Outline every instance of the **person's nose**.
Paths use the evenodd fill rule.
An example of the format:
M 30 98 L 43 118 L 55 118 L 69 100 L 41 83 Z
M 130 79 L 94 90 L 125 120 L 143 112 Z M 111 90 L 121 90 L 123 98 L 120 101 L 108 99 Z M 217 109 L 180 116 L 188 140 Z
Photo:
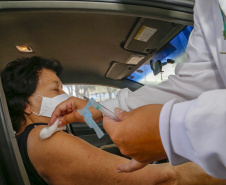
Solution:
M 60 91 L 59 94 L 66 94 L 62 89 L 58 90 Z

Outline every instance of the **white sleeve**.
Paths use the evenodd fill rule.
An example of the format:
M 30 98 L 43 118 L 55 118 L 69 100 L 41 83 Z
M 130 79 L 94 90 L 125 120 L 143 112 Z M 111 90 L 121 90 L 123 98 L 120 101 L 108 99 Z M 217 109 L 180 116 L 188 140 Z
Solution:
M 145 86 L 134 92 L 125 89 L 120 92 L 117 98 L 102 103 L 113 111 L 113 107 L 120 107 L 127 111 L 148 104 L 165 104 L 161 112 L 160 121 L 160 131 L 163 144 L 170 161 L 174 165 L 181 164 L 188 161 L 192 161 L 200 165 L 205 171 L 213 176 L 220 178 L 226 178 L 226 94 L 226 90 L 214 90 L 217 89 L 225 89 L 225 86 L 214 61 L 210 51 L 198 19 L 198 13 L 195 6 L 194 13 L 194 19 L 195 25 L 190 37 L 186 52 L 188 56 L 187 62 L 182 64 L 177 65 L 175 72 L 176 75 L 170 76 L 168 80 L 156 86 Z
M 148 104 L 164 104 L 169 101 L 175 98 L 180 102 L 195 99 L 202 93 L 206 91 L 217 89 L 221 89 L 226 88 L 224 84 L 214 61 L 203 33 L 199 22 L 196 7 L 195 9 L 194 18 L 195 24 L 194 28 L 189 38 L 188 46 L 186 50 L 188 57 L 187 63 L 178 64 L 175 70 L 175 75 L 169 76 L 168 80 L 158 85 L 146 85 L 137 90 L 133 92 L 129 91 L 128 89 L 124 89 L 118 94 L 117 98 L 103 103 L 105 106 L 112 110 L 116 107 L 119 107 L 127 111 L 131 110 L 140 106 Z
M 172 165 L 178 165 L 189 161 L 193 161 L 202 167 L 206 172 L 215 177 L 219 178 L 226 179 L 226 144 L 225 146 L 226 138 L 226 90 L 212 90 L 214 91 L 205 92 L 195 100 L 179 103 L 173 100 L 164 105 L 160 118 L 160 128 L 161 138 L 168 157 Z

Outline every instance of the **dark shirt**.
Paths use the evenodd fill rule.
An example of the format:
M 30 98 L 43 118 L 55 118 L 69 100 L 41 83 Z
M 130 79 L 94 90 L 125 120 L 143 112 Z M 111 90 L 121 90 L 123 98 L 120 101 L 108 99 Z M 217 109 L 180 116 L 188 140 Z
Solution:
M 27 150 L 27 139 L 30 132 L 30 131 L 38 125 L 48 125 L 45 123 L 35 123 L 27 126 L 23 132 L 18 135 L 16 135 L 17 142 L 19 147 L 20 153 L 23 160 L 24 165 L 28 175 L 28 177 L 30 181 L 31 185 L 47 185 L 47 183 L 41 178 L 32 164 L 29 158 Z

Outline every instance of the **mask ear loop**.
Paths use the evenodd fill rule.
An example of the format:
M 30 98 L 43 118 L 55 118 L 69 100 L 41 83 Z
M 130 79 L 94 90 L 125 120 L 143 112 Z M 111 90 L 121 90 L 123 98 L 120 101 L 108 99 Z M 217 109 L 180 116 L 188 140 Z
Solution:
M 37 96 L 44 98 L 43 97 L 43 96 L 36 94 L 31 94 Z
M 40 115 L 32 111 L 31 112 L 33 113 L 38 116 Z
M 36 94 L 31 94 L 37 96 L 44 98 L 43 97 L 43 96 Z M 38 116 L 40 116 L 40 115 L 32 111 L 31 112 Z

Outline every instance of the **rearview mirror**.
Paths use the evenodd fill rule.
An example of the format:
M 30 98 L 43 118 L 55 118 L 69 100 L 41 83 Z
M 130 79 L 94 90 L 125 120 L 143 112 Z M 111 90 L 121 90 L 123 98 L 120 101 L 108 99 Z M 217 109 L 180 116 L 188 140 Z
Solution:
M 155 63 L 152 59 L 150 62 L 150 66 L 153 72 L 154 76 L 158 75 L 160 72 L 164 72 L 162 70 L 162 64 L 160 60 L 157 60 Z

